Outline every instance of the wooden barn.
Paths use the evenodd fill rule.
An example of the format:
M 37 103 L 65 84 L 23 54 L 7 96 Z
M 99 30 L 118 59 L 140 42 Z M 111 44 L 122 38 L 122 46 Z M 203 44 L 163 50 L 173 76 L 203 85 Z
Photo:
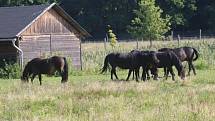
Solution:
M 0 58 L 13 59 L 17 60 L 22 65 L 31 59 L 37 57 L 46 57 L 52 55 L 60 55 L 68 57 L 66 58 L 71 58 L 73 66 L 77 68 L 81 68 L 81 40 L 85 38 L 90 36 L 89 33 L 85 30 L 60 7 L 54 3 L 50 5 L 18 6 L 20 7 L 1 7 L 0 10 Z

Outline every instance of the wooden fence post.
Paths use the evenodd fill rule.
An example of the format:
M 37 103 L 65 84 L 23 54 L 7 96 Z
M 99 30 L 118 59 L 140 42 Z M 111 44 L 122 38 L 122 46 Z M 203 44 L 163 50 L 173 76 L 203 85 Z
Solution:
M 178 48 L 180 45 L 180 35 L 178 33 L 178 39 L 177 37 L 178 44 Z
M 171 32 L 171 39 L 173 42 L 174 38 L 174 34 L 172 30 Z
M 139 47 L 138 39 L 137 37 L 136 44 L 136 49 L 140 48 Z
M 199 34 L 199 38 L 201 41 L 202 37 L 202 30 L 200 28 Z
M 104 38 L 104 48 L 106 52 L 107 46 L 106 48 L 107 45 L 106 44 L 107 40 L 108 39 Z

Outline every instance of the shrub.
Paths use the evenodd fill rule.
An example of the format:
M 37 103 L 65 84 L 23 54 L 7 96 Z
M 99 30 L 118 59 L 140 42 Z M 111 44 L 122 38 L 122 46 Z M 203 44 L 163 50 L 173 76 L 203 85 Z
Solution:
M 1 68 L 0 69 L 0 78 L 11 79 L 15 79 L 20 78 L 21 74 L 21 69 L 18 63 L 9 63 L 5 62 L 4 66 Z
M 117 40 L 116 35 L 112 32 L 114 31 L 110 29 L 112 28 L 109 28 L 108 33 L 110 44 L 112 48 L 116 46 L 117 42 Z

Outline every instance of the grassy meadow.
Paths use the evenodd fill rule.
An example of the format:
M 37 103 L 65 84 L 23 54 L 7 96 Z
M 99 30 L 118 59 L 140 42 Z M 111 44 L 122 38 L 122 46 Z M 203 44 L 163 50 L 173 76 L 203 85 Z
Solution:
M 0 79 L 0 120 L 3 121 L 215 121 L 215 68 L 214 62 L 215 56 L 213 52 L 213 40 L 209 41 L 184 41 L 180 43 L 180 46 L 188 45 L 197 48 L 200 53 L 200 57 L 194 64 L 197 69 L 197 76 L 192 75 L 186 78 L 186 80 L 181 80 L 177 77 L 176 81 L 172 81 L 171 78 L 165 80 L 161 78 L 157 81 L 151 80 L 144 82 L 141 81 L 138 83 L 133 80 L 127 82 L 123 81 L 127 75 L 127 71 L 123 70 L 118 70 L 117 73 L 121 80 L 110 81 L 110 72 L 103 74 L 99 74 L 99 70 L 101 69 L 105 55 L 110 52 L 114 51 L 127 52 L 136 47 L 136 43 L 129 42 L 119 43 L 116 48 L 111 48 L 108 44 L 106 52 L 104 49 L 104 43 L 86 43 L 82 44 L 83 58 L 83 71 L 76 71 L 70 68 L 70 74 L 68 83 L 64 84 L 60 84 L 60 77 L 51 77 L 43 76 L 43 85 L 39 86 L 38 78 L 35 79 L 34 84 L 22 84 L 19 79 Z M 155 50 L 161 47 L 174 47 L 178 46 L 176 42 L 156 42 L 151 49 Z M 148 42 L 140 42 L 139 45 L 140 49 L 149 49 Z M 164 75 L 160 69 L 160 76 Z

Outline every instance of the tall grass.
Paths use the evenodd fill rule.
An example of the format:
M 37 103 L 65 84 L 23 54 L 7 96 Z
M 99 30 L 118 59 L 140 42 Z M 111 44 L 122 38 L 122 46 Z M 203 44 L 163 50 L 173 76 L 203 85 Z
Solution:
M 147 42 L 143 41 L 139 42 L 139 48 L 137 49 L 144 50 L 158 50 L 159 48 L 168 47 L 173 48 L 177 47 L 188 46 L 193 47 L 197 49 L 200 55 L 198 60 L 195 62 L 194 63 L 198 69 L 206 69 L 211 68 L 209 69 L 214 69 L 215 65 L 215 60 L 214 62 L 215 56 L 215 52 L 214 54 L 215 48 L 215 40 L 203 41 L 195 40 L 197 41 L 181 41 L 179 46 L 177 42 L 177 41 L 155 41 L 152 47 L 149 47 L 149 42 Z M 105 57 L 108 53 L 115 52 L 128 52 L 132 50 L 132 49 L 136 49 L 136 42 L 119 42 L 117 47 L 113 48 L 111 48 L 107 43 L 107 46 L 105 51 L 104 44 L 105 43 L 85 43 L 82 45 L 83 49 L 82 55 L 83 61 L 83 69 L 87 71 L 92 72 L 98 73 L 102 66 L 103 66 L 103 62 Z
M 215 97 L 214 92 L 215 86 L 210 83 L 215 82 L 212 78 L 215 77 L 213 74 L 215 71 L 212 70 L 208 71 L 201 71 L 200 69 L 198 77 L 190 77 L 184 82 L 174 82 L 170 80 L 152 81 L 136 83 L 135 81 L 126 82 L 120 81 L 109 81 L 106 75 L 102 75 L 92 76 L 94 75 L 70 77 L 70 81 L 65 85 L 60 85 L 60 78 L 43 78 L 44 82 L 40 87 L 36 79 L 33 85 L 31 84 L 22 84 L 17 80 L 13 80 L 8 83 L 4 80 L 0 80 L 0 120 L 5 121 L 21 121 L 19 120 L 28 121 L 45 121 L 49 120 L 54 121 L 62 120 L 67 121 L 93 121 L 97 120 L 102 121 L 159 121 L 206 121 L 213 121 L 215 117 L 214 107 L 215 109 Z M 211 75 L 206 77 L 205 75 Z M 125 76 L 124 74 L 120 76 Z

